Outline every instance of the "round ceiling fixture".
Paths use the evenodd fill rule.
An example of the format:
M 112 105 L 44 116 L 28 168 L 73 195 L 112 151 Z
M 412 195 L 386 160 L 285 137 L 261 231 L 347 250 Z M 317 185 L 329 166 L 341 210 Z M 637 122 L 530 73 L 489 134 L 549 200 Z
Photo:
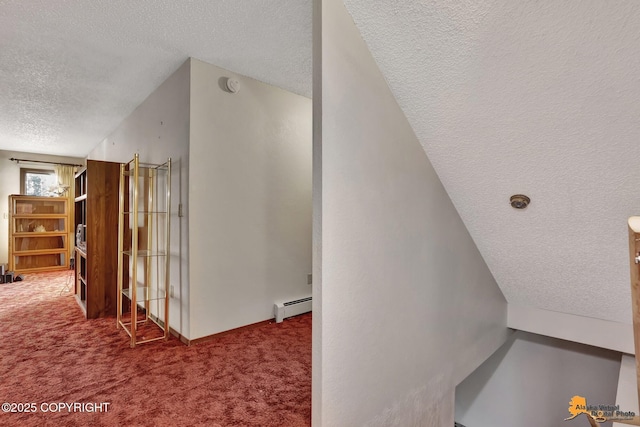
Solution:
M 528 196 L 520 194 L 515 195 L 511 196 L 510 201 L 511 206 L 516 209 L 524 209 L 528 206 L 530 202 L 530 198 Z

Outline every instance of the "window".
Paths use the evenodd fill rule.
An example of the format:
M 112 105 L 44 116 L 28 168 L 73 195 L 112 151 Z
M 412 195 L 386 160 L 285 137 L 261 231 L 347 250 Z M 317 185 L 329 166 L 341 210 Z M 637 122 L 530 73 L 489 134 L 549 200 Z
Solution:
M 57 179 L 53 170 L 27 169 L 21 168 L 21 194 L 25 195 L 42 196 L 52 196 L 53 194 L 51 190 L 57 186 Z

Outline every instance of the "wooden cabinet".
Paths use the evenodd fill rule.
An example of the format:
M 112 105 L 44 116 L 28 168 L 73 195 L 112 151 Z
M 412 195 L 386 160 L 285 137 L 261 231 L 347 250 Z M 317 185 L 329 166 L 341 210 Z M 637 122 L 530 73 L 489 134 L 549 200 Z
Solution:
M 9 269 L 18 273 L 69 269 L 70 246 L 68 240 L 69 214 L 67 199 L 47 197 L 13 195 L 9 197 Z
M 120 163 L 87 160 L 87 166 L 77 173 L 75 179 L 75 215 L 76 245 L 75 254 L 76 284 L 75 289 L 76 299 L 88 319 L 116 315 L 117 297 L 118 228 L 118 212 Z

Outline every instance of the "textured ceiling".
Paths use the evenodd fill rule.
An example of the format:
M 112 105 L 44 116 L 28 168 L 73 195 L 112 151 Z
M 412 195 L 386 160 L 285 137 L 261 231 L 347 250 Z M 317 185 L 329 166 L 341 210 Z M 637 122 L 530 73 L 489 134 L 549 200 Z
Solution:
M 346 0 L 346 5 L 489 266 L 509 303 L 621 322 L 631 323 L 626 218 L 640 212 L 640 166 L 640 4 L 637 0 L 609 2 L 586 0 L 419 2 L 376 1 Z M 525 211 L 516 211 L 508 205 L 510 195 L 523 192 L 533 199 Z
M 634 187 L 640 179 L 640 169 L 634 162 L 640 139 L 640 2 L 634 0 L 611 3 L 589 0 L 418 2 L 348 0 L 344 1 L 506 297 L 510 303 L 630 323 L 630 305 L 626 225 L 626 217 L 640 213 L 640 200 Z M 85 156 L 188 57 L 194 57 L 304 95 L 311 95 L 311 1 L 219 0 L 110 0 L 0 0 L 0 149 L 64 155 Z M 525 193 L 533 199 L 526 211 L 511 210 L 507 201 L 513 193 Z
M 311 0 L 214 0 L 177 1 L 173 0 L 0 0 L 0 149 L 84 157 L 147 97 L 158 86 L 190 56 L 306 96 L 311 96 Z

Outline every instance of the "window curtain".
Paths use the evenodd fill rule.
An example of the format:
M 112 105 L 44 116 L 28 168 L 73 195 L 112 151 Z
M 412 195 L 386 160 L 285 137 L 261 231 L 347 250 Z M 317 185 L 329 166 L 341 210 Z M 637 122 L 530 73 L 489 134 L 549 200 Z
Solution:
M 57 178 L 58 186 L 58 192 L 61 197 L 66 197 L 68 201 L 68 209 L 69 213 L 68 220 L 69 222 L 67 226 L 69 247 L 70 249 L 69 258 L 73 258 L 75 243 L 75 230 L 73 230 L 75 222 L 74 218 L 75 198 L 75 178 L 76 168 L 75 166 L 61 165 L 55 165 L 54 168 Z

